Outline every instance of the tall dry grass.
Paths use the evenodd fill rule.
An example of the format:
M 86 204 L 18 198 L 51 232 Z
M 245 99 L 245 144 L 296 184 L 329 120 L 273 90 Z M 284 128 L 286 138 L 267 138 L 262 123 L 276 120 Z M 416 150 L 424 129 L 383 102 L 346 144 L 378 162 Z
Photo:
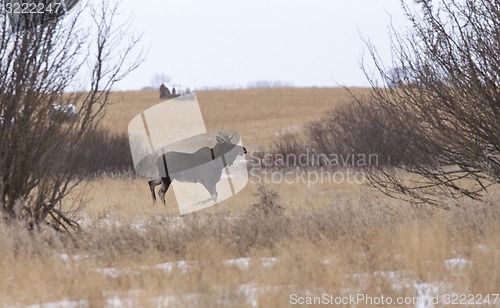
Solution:
M 364 184 L 318 183 L 309 186 L 302 183 L 257 185 L 252 178 L 246 189 L 219 205 L 179 218 L 173 191 L 167 192 L 167 205 L 152 204 L 146 181 L 129 173 L 102 176 L 87 182 L 65 199 L 65 203 L 80 206 L 76 216 L 82 230 L 68 237 L 45 229 L 40 233 L 31 233 L 14 225 L 0 225 L 0 306 L 20 306 L 50 303 L 89 307 L 115 306 L 244 307 L 290 307 L 290 294 L 320 296 L 324 293 L 339 295 L 362 293 L 374 296 L 419 296 L 423 292 L 498 293 L 500 250 L 500 199 L 498 191 L 492 191 L 489 202 L 481 203 L 450 201 L 450 211 L 424 206 L 413 206 L 381 195 Z M 253 90 L 204 91 L 197 94 L 208 129 L 223 128 L 239 131 L 249 150 L 272 143 L 275 137 L 320 117 L 350 95 L 339 89 L 251 89 Z M 159 102 L 157 91 L 115 92 L 103 124 L 116 134 L 126 132 L 128 121 L 142 110 Z
M 323 202 L 307 203 L 305 194 L 300 200 L 301 204 L 289 205 L 286 195 L 299 188 L 281 185 L 255 186 L 252 195 L 239 202 L 247 203 L 244 209 L 233 209 L 226 203 L 224 211 L 205 211 L 179 218 L 175 212 L 159 205 L 123 203 L 121 215 L 104 215 L 91 206 L 81 210 L 82 231 L 68 237 L 46 230 L 39 234 L 33 234 L 13 226 L 0 225 L 0 305 L 24 305 L 53 302 L 58 303 L 64 299 L 96 306 L 117 304 L 151 306 L 254 306 L 289 307 L 290 294 L 308 295 L 364 293 L 373 296 L 418 296 L 418 285 L 430 285 L 441 293 L 450 292 L 491 294 L 497 292 L 500 276 L 497 270 L 500 259 L 500 210 L 498 197 L 492 204 L 463 204 L 459 202 L 449 211 L 423 207 L 410 207 L 377 195 L 365 186 L 348 188 L 354 193 L 329 194 L 328 187 L 317 186 L 309 196 Z M 108 195 L 118 195 L 121 188 L 108 186 Z
M 319 119 L 327 111 L 335 107 L 338 103 L 348 100 L 351 96 L 347 91 L 341 88 L 283 88 L 279 89 L 253 89 L 231 90 L 203 91 L 196 92 L 205 123 L 208 130 L 225 129 L 238 131 L 247 145 L 252 149 L 257 146 L 270 143 L 282 130 L 297 128 L 310 121 Z M 114 133 L 126 133 L 129 121 L 143 110 L 161 102 L 158 91 L 139 91 L 117 92 L 112 94 L 111 103 L 107 108 L 103 124 Z M 368 92 L 367 88 L 354 89 L 353 93 L 361 95 Z

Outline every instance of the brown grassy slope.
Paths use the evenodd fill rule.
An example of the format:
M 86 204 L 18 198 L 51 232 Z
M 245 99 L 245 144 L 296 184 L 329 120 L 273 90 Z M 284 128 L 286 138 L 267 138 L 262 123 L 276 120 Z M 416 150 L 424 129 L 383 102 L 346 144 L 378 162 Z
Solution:
M 128 223 L 147 219 L 152 215 L 162 216 L 167 215 L 178 216 L 179 212 L 172 187 L 166 194 L 166 206 L 159 202 L 153 205 L 146 178 L 118 178 L 102 177 L 77 188 L 66 201 L 78 203 L 81 198 L 85 205 L 79 213 L 78 217 L 87 218 L 94 220 L 104 218 Z M 354 200 L 364 197 L 377 198 L 377 192 L 364 184 L 336 183 L 332 182 L 316 183 L 309 186 L 301 182 L 301 178 L 294 184 L 278 183 L 273 183 L 271 177 L 262 178 L 250 177 L 249 182 L 245 188 L 233 197 L 213 206 L 200 211 L 200 215 L 209 215 L 219 213 L 244 213 L 254 201 L 254 195 L 260 183 L 281 193 L 286 212 L 305 207 L 326 206 L 330 200 L 349 197 Z M 382 199 L 391 202 L 388 198 L 382 197 Z
M 498 207 L 458 202 L 451 212 L 426 208 L 388 206 L 387 199 L 366 198 L 361 190 L 359 196 L 347 194 L 324 196 L 322 202 L 282 213 L 274 211 L 267 215 L 263 210 L 271 203 L 255 196 L 250 202 L 257 204 L 257 215 L 222 212 L 211 215 L 200 213 L 179 218 L 142 208 L 150 217 L 132 225 L 117 216 L 112 217 L 114 224 L 104 218 L 71 240 L 47 230 L 36 237 L 24 231 L 0 226 L 0 306 L 18 306 L 41 303 L 57 303 L 62 300 L 85 301 L 90 307 L 119 306 L 113 298 L 121 299 L 121 305 L 147 307 L 167 306 L 180 307 L 219 307 L 222 303 L 230 307 L 251 307 L 254 299 L 260 307 L 290 307 L 290 294 L 320 296 L 325 293 L 343 296 L 366 294 L 373 296 L 419 296 L 419 286 L 431 288 L 431 294 L 440 293 L 487 294 L 498 293 L 500 278 L 497 268 L 500 260 Z M 248 265 L 242 267 L 234 258 L 250 257 Z M 374 306 L 360 303 L 359 307 Z M 288 206 L 284 197 L 281 204 Z
M 498 293 L 500 252 L 499 195 L 492 192 L 491 203 L 459 202 L 450 201 L 452 211 L 445 211 L 424 206 L 416 207 L 376 194 L 366 185 L 321 183 L 308 186 L 302 183 L 265 185 L 279 193 L 284 213 L 270 215 L 263 213 L 270 201 L 254 195 L 258 186 L 250 182 L 244 191 L 214 207 L 180 218 L 172 191 L 168 195 L 168 204 L 152 206 L 146 179 L 121 176 L 101 178 L 87 183 L 87 190 L 76 190 L 66 201 L 83 199 L 88 202 L 78 215 L 83 230 L 72 238 L 54 234 L 48 229 L 36 236 L 20 229 L 0 224 L 0 306 L 17 306 L 46 303 L 70 300 L 91 307 L 120 306 L 155 307 L 159 306 L 188 307 L 251 307 L 254 299 L 259 307 L 290 307 L 290 294 L 319 296 L 325 293 L 345 296 L 358 293 L 374 296 L 419 296 L 419 287 L 426 286 L 441 293 L 484 294 Z M 245 142 L 256 146 L 268 143 L 283 126 L 302 124 L 318 117 L 348 96 L 342 89 L 258 89 L 246 90 L 199 92 L 198 97 L 209 130 L 218 127 L 240 131 Z M 103 123 L 115 132 L 126 132 L 128 121 L 142 110 L 159 102 L 156 91 L 115 93 Z M 247 258 L 250 264 L 243 269 L 234 264 L 234 258 Z M 247 215 L 247 210 L 260 206 L 261 215 Z
M 338 103 L 349 99 L 350 95 L 345 89 L 339 88 L 284 88 L 280 89 L 254 89 L 203 91 L 195 92 L 208 130 L 213 130 L 218 128 L 238 131 L 246 144 L 252 147 L 270 143 L 275 135 L 285 127 L 293 125 L 298 126 L 320 117 L 327 111 L 335 107 Z M 143 110 L 161 102 L 158 91 L 130 91 L 113 93 L 110 104 L 107 109 L 103 124 L 114 132 L 126 132 L 129 121 Z M 353 89 L 354 94 L 362 94 L 367 93 L 368 89 Z

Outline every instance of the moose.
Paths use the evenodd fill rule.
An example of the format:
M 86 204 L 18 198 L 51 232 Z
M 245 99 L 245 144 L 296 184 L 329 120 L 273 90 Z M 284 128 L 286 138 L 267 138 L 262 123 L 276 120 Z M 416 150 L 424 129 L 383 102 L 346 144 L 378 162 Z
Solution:
M 218 194 L 216 188 L 217 183 L 221 180 L 222 171 L 227 165 L 231 166 L 239 155 L 247 154 L 246 148 L 230 142 L 236 133 L 229 138 L 228 134 L 220 134 L 216 137 L 217 143 L 213 148 L 207 147 L 202 147 L 193 153 L 175 152 L 174 151 L 165 153 L 158 158 L 157 162 L 157 166 L 160 172 L 160 177 L 149 181 L 148 183 L 151 191 L 153 202 L 156 202 L 155 187 L 161 184 L 158 194 L 165 205 L 165 195 L 169 187 L 173 180 L 190 183 L 201 183 L 212 197 L 202 203 L 212 200 L 216 202 Z M 212 164 L 209 162 L 221 158 L 223 164 Z M 167 161 L 173 163 L 167 167 Z

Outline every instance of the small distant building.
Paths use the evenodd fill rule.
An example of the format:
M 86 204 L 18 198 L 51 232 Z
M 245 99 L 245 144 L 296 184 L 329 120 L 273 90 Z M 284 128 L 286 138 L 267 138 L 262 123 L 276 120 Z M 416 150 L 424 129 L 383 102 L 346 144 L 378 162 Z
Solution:
M 184 87 L 177 85 L 168 85 L 162 84 L 159 89 L 160 95 L 160 99 L 170 99 L 183 95 L 190 93 L 191 93 L 191 89 L 188 87 Z

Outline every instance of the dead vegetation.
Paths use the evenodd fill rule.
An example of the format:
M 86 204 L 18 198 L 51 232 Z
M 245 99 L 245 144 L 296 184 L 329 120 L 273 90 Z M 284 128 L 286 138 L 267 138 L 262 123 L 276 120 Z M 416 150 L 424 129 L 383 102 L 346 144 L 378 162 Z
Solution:
M 291 294 L 347 294 L 359 292 L 389 296 L 419 296 L 419 285 L 439 288 L 439 292 L 453 291 L 458 292 L 494 293 L 500 279 L 494 268 L 500 258 L 498 196 L 492 195 L 489 203 L 450 201 L 451 211 L 444 211 L 423 205 L 413 206 L 380 195 L 366 185 L 318 183 L 309 187 L 300 183 L 256 185 L 251 180 L 246 189 L 224 203 L 184 217 L 179 217 L 173 193 L 167 193 L 167 206 L 151 205 L 145 179 L 137 178 L 131 173 L 104 175 L 88 182 L 68 196 L 67 203 L 83 204 L 75 217 L 83 230 L 68 237 L 49 230 L 35 233 L 13 226 L 0 226 L 0 250 L 4 252 L 0 258 L 0 305 L 22 305 L 48 303 L 79 303 L 83 305 L 98 306 L 118 304 L 148 306 L 167 305 L 172 306 L 201 305 L 209 307 L 224 305 L 253 306 L 257 305 L 283 307 L 289 305 Z M 270 122 L 267 134 L 255 135 L 258 140 L 274 139 L 281 126 Z M 253 134 L 249 126 L 242 128 L 241 134 Z M 286 102 L 278 101 L 276 105 L 283 106 Z
M 500 207 L 486 204 L 454 204 L 453 210 L 445 211 L 430 207 L 410 207 L 373 194 L 368 188 L 352 188 L 351 194 L 327 194 L 327 187 L 316 187 L 320 203 L 307 205 L 303 197 L 302 204 L 290 205 L 286 196 L 298 187 L 276 186 L 259 188 L 245 201 L 247 211 L 233 210 L 202 212 L 180 218 L 172 213 L 151 215 L 143 212 L 149 205 L 140 202 L 133 205 L 141 207 L 142 216 L 133 213 L 101 215 L 84 208 L 80 217 L 92 222 L 70 238 L 49 230 L 38 233 L 31 233 L 22 228 L 2 225 L 0 229 L 0 248 L 3 253 L 0 259 L 0 305 L 33 304 L 65 301 L 82 302 L 99 306 L 116 302 L 155 306 L 158 302 L 174 306 L 195 305 L 219 306 L 221 302 L 231 305 L 252 306 L 252 302 L 279 307 L 289 306 L 290 294 L 339 294 L 360 293 L 390 296 L 419 296 L 415 285 L 424 284 L 438 288 L 440 292 L 495 293 L 500 277 L 493 269 L 500 260 L 499 233 Z M 42 286 L 37 281 L 46 281 Z

